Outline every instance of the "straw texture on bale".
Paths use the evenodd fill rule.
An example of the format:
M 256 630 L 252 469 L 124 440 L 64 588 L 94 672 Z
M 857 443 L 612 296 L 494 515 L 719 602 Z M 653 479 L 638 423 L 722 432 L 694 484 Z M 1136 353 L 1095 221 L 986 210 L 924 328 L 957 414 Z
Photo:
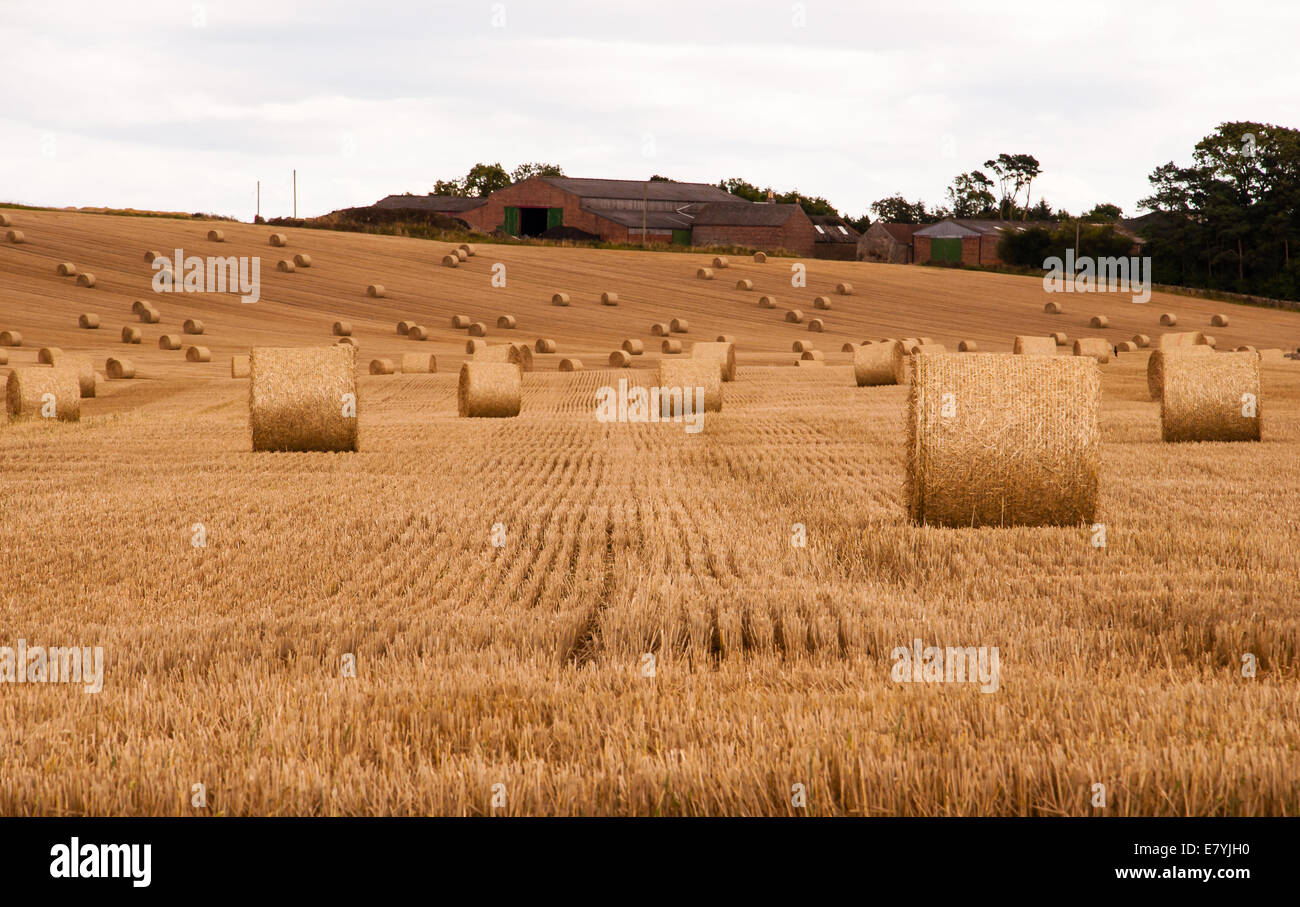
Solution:
M 817 296 L 814 300 L 814 305 L 815 309 L 828 310 L 832 309 L 832 303 L 828 296 Z
M 158 347 L 162 350 L 180 350 L 182 346 L 182 341 L 179 336 L 170 334 L 164 334 L 159 337 Z
M 495 362 L 511 362 L 512 344 L 506 344 L 490 345 L 483 341 L 483 345 L 472 351 L 466 350 L 472 353 L 474 361 Z
M 1067 335 L 1063 332 L 1054 332 L 1049 336 L 1056 346 L 1066 346 L 1070 342 Z
M 25 243 L 25 234 L 19 230 L 12 229 L 7 231 L 6 236 L 7 241 L 14 244 L 21 244 Z
M 1090 320 L 1090 327 L 1095 328 L 1105 328 L 1109 326 L 1109 321 L 1107 317 L 1103 315 L 1092 316 Z
M 851 283 L 845 282 L 836 284 L 836 293 L 840 295 L 853 295 L 853 287 Z
M 204 323 L 200 320 L 196 319 L 186 319 L 183 323 L 183 334 L 200 335 L 204 333 L 205 329 Z
M 823 351 L 812 349 L 804 351 L 800 356 L 801 360 L 807 360 L 824 361 L 825 355 Z
M 767 309 L 773 309 L 777 307 L 777 301 L 775 297 L 768 295 L 764 295 L 759 298 L 758 306 Z
M 555 340 L 547 338 L 540 338 L 535 342 L 534 349 L 536 353 L 543 353 L 552 354 L 557 351 L 557 344 Z
M 741 279 L 737 281 L 736 288 L 738 290 L 749 291 L 753 289 L 753 282 L 749 279 Z
M 312 260 L 310 255 L 305 253 L 296 253 L 293 257 L 292 261 L 295 266 L 301 268 L 310 268 L 312 264 Z
M 400 360 L 402 374 L 424 374 L 437 372 L 436 355 L 421 353 L 403 353 Z
M 630 355 L 642 355 L 644 352 L 644 343 L 640 339 L 628 338 L 623 341 L 621 345 L 622 350 L 626 352 Z
M 1062 310 L 1060 304 L 1054 301 L 1049 301 L 1044 306 L 1044 312 L 1048 314 L 1061 314 Z
M 1162 326 L 1175 326 L 1177 323 L 1177 316 L 1173 313 L 1167 312 L 1161 314 L 1159 321 Z
M 1112 354 L 1112 345 L 1104 338 L 1078 338 L 1073 345 L 1073 356 L 1086 356 L 1094 358 L 1100 363 L 1104 364 L 1109 362 Z
M 729 267 L 729 260 L 724 256 L 718 256 L 713 259 L 712 264 L 713 268 L 720 269 L 724 269 Z
M 225 238 L 224 232 L 220 230 L 214 229 L 207 232 L 207 240 L 214 242 L 224 242 Z
M 976 341 L 970 340 L 961 340 L 958 345 L 958 352 L 978 352 L 978 345 Z
M 922 344 L 919 340 L 910 342 L 906 340 L 894 343 L 891 352 L 896 384 L 905 384 L 910 381 L 915 367 L 915 361 L 923 356 L 941 354 L 947 352 L 942 344 Z
M 808 326 L 808 330 L 812 332 L 824 332 L 824 323 L 823 319 L 817 318 L 809 319 Z
M 196 362 L 201 363 L 211 361 L 211 353 L 208 347 L 192 345 L 186 348 L 185 354 L 187 362 Z
M 664 339 L 661 344 L 661 352 L 665 354 L 680 354 L 682 351 L 682 344 L 680 340 L 674 339 Z
M 282 272 L 291 273 L 296 271 L 296 266 L 291 260 L 283 259 L 277 262 L 277 269 Z
M 467 260 L 469 256 L 464 250 L 458 248 L 452 253 L 459 263 Z
M 710 280 L 714 279 L 714 273 L 712 269 L 706 267 L 702 267 L 697 270 L 697 278 L 705 280 Z
M 456 248 L 459 250 L 464 252 L 469 257 L 476 255 L 476 249 L 472 244 L 466 243 L 462 243 Z
M 52 365 L 57 357 L 62 353 L 61 348 L 53 347 L 41 348 L 38 352 L 38 364 Z
M 707 359 L 717 361 L 720 367 L 720 377 L 723 382 L 731 382 L 736 380 L 737 369 L 734 342 L 720 339 L 715 342 L 696 342 L 691 349 L 691 358 L 696 359 Z
M 77 275 L 76 280 L 77 285 L 83 287 L 94 287 L 96 283 L 96 279 L 94 273 L 83 272 Z
M 131 326 L 126 326 L 122 328 L 121 337 L 122 343 L 134 344 L 138 344 L 142 342 L 142 334 L 139 328 Z
M 730 334 L 720 334 L 715 339 L 716 342 L 723 343 L 735 343 L 735 336 Z
M 1021 355 L 1036 355 L 1055 356 L 1057 344 L 1054 337 L 1041 337 L 1018 335 L 1014 338 L 1013 347 L 1013 353 Z
M 564 358 L 559 362 L 558 370 L 562 372 L 573 372 L 583 370 L 583 365 L 580 359 L 573 358 Z
M 106 373 L 109 378 L 114 380 L 123 379 L 131 379 L 135 377 L 136 371 L 134 363 L 129 359 L 114 357 L 106 360 Z
M 1211 325 L 1217 327 L 1224 327 L 1229 326 L 1229 319 L 1227 315 L 1219 313 L 1215 313 L 1211 319 Z
M 10 217 L 6 214 L 0 212 L 0 227 L 9 227 L 12 225 L 12 221 Z
M 672 318 L 669 324 L 671 333 L 685 333 L 689 331 L 689 322 L 683 318 Z
M 79 421 L 81 392 L 78 370 L 77 366 L 59 366 L 51 368 L 23 367 L 12 369 L 8 379 L 6 397 L 6 408 L 11 419 L 37 419 L 46 418 L 42 411 L 51 402 L 45 399 L 46 394 L 53 395 L 53 414 L 50 418 L 60 421 Z
M 424 326 L 417 324 L 411 324 L 408 328 L 407 335 L 408 339 L 421 342 L 430 340 L 430 333 Z
M 630 367 L 631 361 L 631 355 L 624 350 L 615 350 L 609 354 L 609 365 L 613 367 L 625 368 Z
M 521 410 L 522 378 L 519 366 L 511 363 L 477 362 L 466 362 L 461 367 L 458 385 L 458 412 L 461 417 L 485 417 L 496 418 L 517 416 Z
M 56 270 L 59 276 L 76 276 L 78 270 L 73 262 L 62 262 L 57 265 Z
M 485 337 L 487 333 L 486 325 L 481 322 L 472 322 L 468 327 L 468 334 L 472 337 Z
M 94 313 L 82 313 L 78 319 L 78 326 L 82 329 L 98 329 L 100 325 L 100 320 L 98 315 Z
M 349 321 L 337 321 L 333 323 L 332 331 L 335 336 L 346 337 L 351 336 L 352 332 L 352 327 Z
M 273 233 L 269 235 L 269 245 L 276 247 L 282 247 L 287 245 L 287 238 L 286 234 L 280 233 Z
M 249 355 L 236 355 L 231 358 L 231 378 L 244 378 L 249 377 L 250 369 Z
M 1131 339 L 1135 346 L 1141 348 L 1148 348 L 1150 345 L 1150 336 L 1143 334 L 1136 334 Z
M 785 321 L 789 323 L 802 323 L 804 319 L 804 313 L 798 309 L 787 310 L 785 314 Z
M 337 344 L 332 346 L 311 348 L 252 348 L 250 356 L 250 422 L 253 451 L 355 451 L 358 447 L 358 417 L 361 407 L 357 395 L 356 352 L 351 346 Z
M 552 304 L 556 306 L 566 306 L 570 305 L 570 297 L 568 293 L 559 292 L 552 295 Z
M 160 322 L 161 318 L 160 311 L 146 302 L 138 314 L 138 318 L 140 322 L 148 324 L 155 324 Z
M 520 370 L 526 372 L 533 370 L 533 355 L 531 347 L 525 343 L 513 343 L 508 345 L 508 361 L 519 366 Z
M 372 375 L 391 375 L 395 373 L 396 369 L 394 362 L 391 359 L 385 358 L 372 359 L 369 365 L 369 373 Z
M 716 413 L 722 411 L 723 397 L 720 362 L 714 359 L 691 359 L 662 360 L 659 363 L 657 383 L 660 388 L 703 388 L 703 412 L 708 413 Z
M 1152 351 L 1147 361 L 1147 382 L 1150 398 L 1154 401 L 1161 401 L 1165 383 L 1166 363 L 1170 358 L 1184 355 L 1199 356 L 1213 355 L 1213 351 L 1209 347 L 1202 345 L 1174 346 L 1167 348 L 1159 348 Z
M 444 267 L 453 268 L 458 267 L 461 261 L 460 257 L 454 254 L 448 254 L 443 256 L 441 262 Z
M 78 354 L 68 354 L 57 348 L 46 348 L 41 351 L 44 357 L 38 356 L 38 360 L 55 367 L 68 367 L 73 369 L 77 372 L 80 397 L 85 398 L 94 398 L 96 394 L 96 378 L 92 361 L 88 355 Z
M 7 330 L 0 333 L 0 346 L 13 347 L 18 347 L 22 345 L 22 336 L 20 332 L 15 330 Z
M 601 295 L 601 304 L 608 306 L 617 306 L 619 302 L 618 294 L 613 292 L 603 292 Z
M 385 288 L 381 285 L 376 284 L 367 286 L 366 295 L 373 298 L 383 298 L 385 295 Z
M 1163 349 L 1179 348 L 1200 345 L 1205 345 L 1205 335 L 1199 332 L 1176 332 L 1161 334 L 1157 341 L 1158 348 Z
M 811 340 L 795 340 L 792 344 L 792 351 L 799 353 L 815 348 L 815 342 Z
M 1072 525 L 1091 523 L 1097 514 L 1100 458 L 1099 408 L 1101 383 L 1099 369 L 1093 359 L 1020 357 L 984 353 L 965 356 L 918 356 L 909 397 L 905 495 L 911 520 L 916 524 L 954 527 Z
M 486 348 L 487 344 L 485 340 L 472 338 L 466 341 L 466 353 L 473 355 Z
M 1165 360 L 1161 412 L 1162 439 L 1166 442 L 1208 441 L 1257 441 L 1261 440 L 1262 404 L 1259 355 L 1248 352 L 1211 355 L 1172 354 Z
M 503 315 L 498 317 L 496 324 L 498 329 L 512 329 L 516 328 L 517 320 L 515 316 L 511 315 Z

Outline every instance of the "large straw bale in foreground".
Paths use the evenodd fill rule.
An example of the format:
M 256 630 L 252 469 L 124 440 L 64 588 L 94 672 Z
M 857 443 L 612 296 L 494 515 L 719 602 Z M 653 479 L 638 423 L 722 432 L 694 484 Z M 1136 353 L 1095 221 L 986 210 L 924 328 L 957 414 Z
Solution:
M 658 386 L 662 388 L 704 388 L 703 412 L 721 412 L 723 401 L 722 396 L 721 361 L 713 359 L 667 359 L 659 361 Z
M 521 392 L 522 378 L 520 368 L 514 363 L 466 362 L 461 367 L 458 386 L 458 412 L 461 417 L 513 417 L 519 414 L 521 406 Z
M 1252 352 L 1199 355 L 1180 352 L 1165 357 L 1161 412 L 1162 439 L 1167 442 L 1202 441 L 1257 441 L 1261 440 L 1262 400 L 1260 382 L 1260 357 Z
M 1018 335 L 1014 338 L 1013 347 L 1013 353 L 1020 355 L 1036 355 L 1053 356 L 1056 352 L 1057 343 L 1055 337 L 1042 337 Z
M 77 367 L 72 366 L 24 367 L 14 368 L 9 375 L 6 392 L 6 406 L 9 417 L 13 419 L 35 418 L 49 418 L 60 421 L 79 421 L 81 392 Z
M 1043 357 L 979 354 L 918 356 L 909 398 L 906 496 L 910 518 L 916 523 L 946 526 L 1069 525 L 1092 522 L 1097 512 L 1100 456 L 1099 409 L 1101 380 L 1099 367 L 1092 357 Z
M 691 348 L 691 358 L 698 360 L 712 360 L 720 363 L 720 373 L 722 382 L 731 382 L 736 380 L 736 359 L 734 343 L 725 341 L 716 342 L 696 342 Z
M 253 451 L 355 451 L 358 446 L 358 410 L 355 347 L 337 344 L 332 346 L 307 348 L 253 348 L 250 355 L 250 421 Z
M 72 368 L 77 372 L 80 396 L 84 398 L 94 398 L 96 394 L 96 378 L 92 360 L 88 355 L 80 354 L 69 354 L 58 348 L 47 348 L 40 351 L 45 356 L 38 361 L 46 362 L 55 367 L 65 367 Z
M 893 352 L 894 342 L 856 347 L 853 360 L 856 386 L 872 386 L 893 385 L 897 383 L 895 375 Z

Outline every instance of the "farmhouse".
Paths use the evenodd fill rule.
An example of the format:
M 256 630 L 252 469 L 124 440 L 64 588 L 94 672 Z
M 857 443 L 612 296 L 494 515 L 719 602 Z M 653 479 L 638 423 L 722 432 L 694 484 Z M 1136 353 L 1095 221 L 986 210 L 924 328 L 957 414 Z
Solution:
M 913 235 L 923 225 L 875 222 L 859 238 L 856 245 L 856 260 L 906 264 L 913 260 Z

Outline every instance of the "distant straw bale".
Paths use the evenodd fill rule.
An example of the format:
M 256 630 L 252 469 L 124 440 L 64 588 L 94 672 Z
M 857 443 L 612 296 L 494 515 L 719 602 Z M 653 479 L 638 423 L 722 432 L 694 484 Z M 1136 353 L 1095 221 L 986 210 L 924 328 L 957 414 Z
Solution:
M 373 298 L 385 298 L 385 289 L 383 285 L 373 284 L 367 287 L 366 292 L 367 296 Z
M 487 348 L 486 340 L 472 338 L 466 341 L 466 353 L 472 355 L 476 355 L 482 350 Z
M 1177 323 L 1177 317 L 1175 313 L 1165 312 L 1160 315 L 1159 323 L 1163 326 L 1175 326 Z
M 75 264 L 71 262 L 62 262 L 57 265 L 56 269 L 58 276 L 77 276 L 77 269 Z
M 430 337 L 430 333 L 424 326 L 417 324 L 408 325 L 407 338 L 419 342 L 429 341 Z
M 794 309 L 786 311 L 785 315 L 785 321 L 788 323 L 802 323 L 804 319 L 804 313 L 799 309 Z
M 1115 346 L 1115 349 L 1119 352 L 1129 352 L 1136 351 L 1138 348 L 1136 344 L 1131 341 L 1122 341 Z
M 1057 347 L 1069 345 L 1070 342 L 1065 332 L 1055 332 L 1049 335 L 1049 336 Z
M 553 294 L 551 302 L 555 306 L 569 306 L 571 301 L 568 293 L 561 292 Z
M 1054 301 L 1050 301 L 1044 304 L 1044 312 L 1048 314 L 1062 314 L 1062 308 L 1060 304 Z
M 213 229 L 206 232 L 208 241 L 221 243 L 225 241 L 225 235 L 223 230 Z
M 441 262 L 444 267 L 453 268 L 458 267 L 461 262 L 460 257 L 454 254 L 447 254 L 442 257 Z
M 310 268 L 312 265 L 312 260 L 310 255 L 305 253 L 296 253 L 292 260 L 294 265 L 299 268 Z
M 1131 340 L 1137 348 L 1148 348 L 1150 345 L 1150 337 L 1147 335 L 1138 333 L 1134 335 Z
M 91 288 L 96 285 L 96 279 L 94 273 L 84 272 L 80 272 L 76 278 L 77 286 Z
M 502 329 L 515 329 L 517 325 L 517 320 L 515 315 L 502 315 L 498 317 L 496 324 L 497 328 Z
M 12 226 L 12 221 L 10 216 L 4 213 L 0 213 L 0 227 L 8 227 Z
M 147 250 L 144 254 L 144 261 L 151 264 L 158 258 L 162 257 L 161 252 L 154 250 Z
M 468 327 L 468 334 L 472 337 L 485 337 L 487 333 L 486 325 L 481 322 L 472 322 Z
M 9 374 L 6 392 L 6 410 L 11 419 L 49 419 L 55 421 L 79 421 L 81 392 L 78 367 L 70 365 L 49 368 L 35 367 L 15 367 Z
M 160 322 L 161 316 L 159 310 L 150 304 L 145 303 L 138 315 L 139 322 L 150 324 L 156 324 Z
M 710 280 L 714 279 L 714 273 L 712 269 L 706 267 L 702 267 L 697 270 L 696 274 L 697 278 L 705 280 Z
M 583 365 L 580 359 L 573 358 L 565 358 L 560 360 L 558 370 L 562 372 L 574 372 L 583 370 Z
M 602 292 L 600 300 L 602 305 L 609 306 L 617 306 L 619 303 L 619 298 L 617 293 L 611 292 Z
M 134 363 L 129 359 L 117 357 L 109 357 L 106 362 L 106 373 L 109 379 L 117 380 L 132 379 L 136 376 L 136 369 Z
M 792 344 L 792 351 L 794 352 L 801 353 L 815 348 L 815 341 L 811 340 L 795 340 Z
M 469 243 L 462 243 L 456 248 L 459 250 L 464 252 L 468 258 L 476 255 L 476 249 L 474 245 Z
M 7 330 L 0 332 L 0 346 L 7 347 L 21 347 L 23 341 L 21 333 L 15 330 Z
M 204 323 L 200 320 L 191 318 L 187 319 L 183 322 L 183 334 L 200 335 L 204 333 L 205 329 Z
M 98 329 L 100 325 L 100 320 L 98 315 L 94 313 L 82 313 L 78 319 L 78 326 L 82 329 Z
M 680 354 L 682 351 L 682 341 L 675 339 L 664 339 L 661 344 L 661 352 L 665 354 Z
M 472 320 L 468 315 L 458 314 L 451 317 L 451 324 L 454 329 L 467 329 L 472 322 Z
M 25 243 L 25 235 L 21 230 L 12 229 L 7 231 L 6 236 L 7 241 L 13 244 L 21 244 Z
M 1109 327 L 1109 321 L 1107 317 L 1103 315 L 1095 315 L 1090 320 L 1090 327 L 1098 329 Z
M 288 273 L 292 273 L 296 271 L 296 265 L 292 260 L 282 259 L 277 262 L 277 270 Z
M 753 282 L 749 279 L 741 279 L 737 281 L 736 288 L 738 290 L 749 291 L 753 289 Z
M 842 282 L 836 284 L 836 293 L 840 295 L 846 295 L 844 296 L 852 295 L 854 291 L 851 283 L 846 282 Z
M 437 361 L 435 355 L 422 353 L 403 353 L 400 360 L 400 369 L 403 374 L 424 374 L 437 372 Z
M 753 260 L 757 263 L 765 263 L 767 260 L 767 254 L 761 251 L 759 251 L 754 253 Z
M 724 269 L 729 267 L 729 260 L 724 256 L 716 256 L 712 262 L 712 267 L 716 269 Z
M 268 239 L 270 245 L 276 247 L 283 247 L 287 245 L 288 241 L 287 235 L 282 233 L 271 233 Z
M 121 342 L 129 344 L 140 344 L 142 341 L 142 334 L 139 328 L 132 326 L 126 326 L 122 328 L 121 337 Z
M 333 346 L 305 348 L 252 348 L 250 355 L 250 424 L 253 451 L 354 451 L 358 449 L 358 415 L 361 407 L 357 395 L 356 352 L 351 346 L 337 344 Z
M 650 328 L 650 333 L 654 336 L 667 336 L 671 333 L 671 329 L 669 323 L 653 323 Z
M 519 367 L 511 363 L 467 362 L 461 366 L 458 385 L 458 412 L 461 417 L 479 418 L 484 417 L 492 418 L 515 417 L 520 413 L 522 393 L 522 377 Z
M 1176 353 L 1167 357 L 1165 362 L 1161 412 L 1162 439 L 1167 442 L 1206 441 L 1260 441 L 1262 432 L 1262 400 L 1260 380 L 1260 358 L 1256 353 L 1234 352 L 1211 355 L 1191 355 Z
M 630 355 L 642 355 L 644 351 L 644 343 L 640 339 L 628 338 L 622 342 L 621 346 L 622 350 L 626 352 Z
M 38 364 L 53 365 L 55 358 L 61 354 L 62 350 L 56 347 L 41 348 L 38 352 Z
M 1227 315 L 1219 313 L 1212 315 L 1211 321 L 1211 325 L 1217 327 L 1225 327 L 1229 326 L 1229 319 Z
M 534 347 L 535 352 L 541 353 L 554 354 L 557 350 L 557 344 L 554 339 L 544 338 L 540 338 L 536 340 Z
M 369 369 L 370 375 L 391 375 L 395 373 L 396 367 L 392 359 L 386 358 L 378 358 L 370 360 Z
M 767 309 L 775 309 L 777 306 L 777 301 L 775 297 L 768 295 L 764 295 L 759 298 L 758 306 Z
M 469 256 L 464 250 L 458 248 L 452 253 L 459 263 L 467 260 Z
M 182 340 L 179 335 L 169 334 L 163 334 L 159 336 L 158 349 L 165 350 L 171 351 L 182 349 Z
M 850 353 L 854 352 L 857 347 L 851 342 L 846 342 L 842 344 L 840 351 L 844 353 Z
M 970 340 L 961 340 L 958 345 L 958 352 L 978 352 L 978 345 L 976 341 Z
M 204 363 L 211 361 L 211 353 L 209 348 L 202 346 L 193 345 L 186 348 L 185 353 L 187 362 Z
M 352 326 L 350 322 L 346 321 L 337 321 L 333 323 L 332 331 L 335 336 L 346 337 L 352 335 Z
M 669 324 L 671 333 L 687 333 L 689 330 L 689 323 L 685 318 L 674 317 Z
M 807 360 L 824 361 L 825 355 L 823 351 L 814 349 L 809 349 L 801 353 L 800 360 Z
M 731 382 L 736 380 L 737 371 L 734 341 L 720 339 L 715 342 L 696 342 L 691 348 L 691 357 L 698 360 L 705 359 L 717 361 L 720 367 L 720 377 L 723 382 Z
M 1104 364 L 1109 362 L 1113 351 L 1111 343 L 1104 338 L 1090 338 L 1077 338 L 1073 345 L 1073 356 L 1088 356 L 1096 359 L 1099 363 Z
M 808 326 L 808 330 L 811 332 L 824 332 L 824 323 L 823 319 L 817 318 L 809 319 Z
M 609 354 L 609 365 L 613 367 L 624 368 L 630 367 L 631 361 L 631 355 L 624 350 L 615 350 Z
M 1014 338 L 1013 347 L 1013 353 L 1020 355 L 1034 355 L 1055 356 L 1057 344 L 1053 337 L 1042 337 L 1018 335 Z
M 814 305 L 815 309 L 828 310 L 832 309 L 832 303 L 829 297 L 825 296 L 817 296 L 814 300 Z
M 399 335 L 404 336 L 408 333 L 410 327 L 414 322 L 403 320 L 397 323 L 396 330 Z

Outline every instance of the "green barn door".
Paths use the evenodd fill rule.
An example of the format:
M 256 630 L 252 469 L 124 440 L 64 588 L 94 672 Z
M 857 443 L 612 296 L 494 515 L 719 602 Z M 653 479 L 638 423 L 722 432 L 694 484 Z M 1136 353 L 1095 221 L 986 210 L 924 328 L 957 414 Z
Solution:
M 518 236 L 520 227 L 520 213 L 518 207 L 510 206 L 506 206 L 504 209 L 505 222 L 504 226 L 507 233 L 513 236 Z
M 931 243 L 931 260 L 960 263 L 962 259 L 962 240 L 958 238 L 932 238 Z
M 563 208 L 549 208 L 547 214 L 547 230 L 562 225 Z
M 690 245 L 691 237 L 691 231 L 688 227 L 687 229 L 672 229 L 672 244 L 679 245 Z

